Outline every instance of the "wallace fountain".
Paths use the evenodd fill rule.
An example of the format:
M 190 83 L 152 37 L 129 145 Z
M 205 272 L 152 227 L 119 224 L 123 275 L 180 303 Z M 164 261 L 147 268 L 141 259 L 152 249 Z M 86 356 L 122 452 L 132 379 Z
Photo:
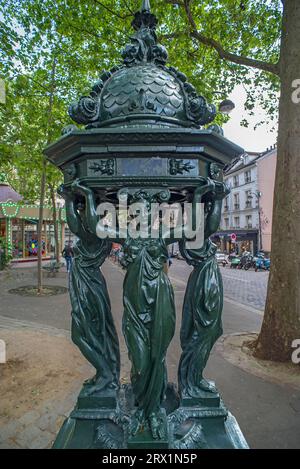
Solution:
M 223 199 L 230 191 L 223 181 L 223 169 L 243 153 L 242 149 L 226 139 L 220 127 L 212 123 L 216 115 L 216 108 L 200 96 L 184 74 L 167 64 L 167 50 L 157 42 L 156 29 L 157 19 L 150 9 L 149 1 L 144 0 L 132 23 L 134 33 L 122 53 L 122 62 L 110 70 L 101 72 L 89 95 L 82 97 L 69 108 L 70 117 L 84 128 L 71 125 L 66 127 L 61 138 L 45 150 L 46 157 L 64 173 L 64 183 L 57 192 L 65 199 L 68 225 L 78 239 L 69 287 L 72 310 L 72 340 L 95 369 L 95 376 L 84 383 L 73 411 L 63 425 L 54 444 L 54 448 L 149 448 L 162 449 L 247 448 L 247 444 L 235 419 L 225 407 L 214 382 L 207 380 L 203 373 L 213 345 L 222 334 L 222 319 L 223 295 L 222 280 L 215 257 L 216 247 L 209 238 L 219 227 Z M 203 241 L 199 247 L 178 234 L 177 226 L 169 231 L 158 229 L 159 236 L 123 236 L 120 219 L 115 225 L 100 225 L 99 204 L 118 208 L 125 197 L 128 204 L 140 203 L 144 208 L 144 222 L 148 220 L 147 210 L 151 204 L 191 204 L 193 217 L 198 202 L 203 208 Z M 126 271 L 123 289 L 123 331 L 131 364 L 131 384 L 119 385 L 120 357 L 118 336 L 114 323 L 106 282 L 100 268 L 111 250 L 111 242 L 121 243 L 123 252 L 122 264 Z M 178 384 L 168 383 L 167 376 L 166 353 L 175 331 L 176 314 L 173 288 L 164 267 L 168 256 L 168 245 L 178 240 L 182 256 L 194 268 L 187 282 L 182 315 L 180 338 L 182 351 L 178 366 Z

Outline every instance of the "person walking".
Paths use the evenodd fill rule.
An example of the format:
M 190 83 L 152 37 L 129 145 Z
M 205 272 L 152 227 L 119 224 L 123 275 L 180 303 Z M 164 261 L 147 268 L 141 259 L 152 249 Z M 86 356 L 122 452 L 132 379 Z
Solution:
M 67 271 L 68 273 L 71 271 L 74 254 L 74 252 L 70 241 L 68 244 L 66 244 L 62 252 L 62 256 L 65 258 L 66 262 Z

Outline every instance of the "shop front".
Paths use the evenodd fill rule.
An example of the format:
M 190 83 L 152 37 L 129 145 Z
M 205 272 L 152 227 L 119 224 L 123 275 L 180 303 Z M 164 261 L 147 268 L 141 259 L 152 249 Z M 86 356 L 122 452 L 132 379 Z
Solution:
M 38 232 L 39 206 L 34 205 L 22 204 L 22 197 L 9 186 L 3 179 L 0 183 L 0 239 L 1 247 L 12 260 L 12 262 L 23 262 L 37 259 L 38 251 Z M 44 207 L 43 212 L 44 216 L 42 232 L 42 254 L 44 259 L 49 259 L 55 255 L 55 239 L 53 219 L 53 212 L 51 207 Z M 61 252 L 64 243 L 65 219 L 65 213 L 64 209 L 59 209 L 57 214 L 58 222 L 60 244 L 59 248 Z
M 216 244 L 221 251 L 229 254 L 234 252 L 239 255 L 246 251 L 250 252 L 251 254 L 256 255 L 258 251 L 258 243 L 259 233 L 257 229 L 247 230 L 225 230 L 217 233 L 212 237 L 212 241 Z
M 0 203 L 0 236 L 2 240 L 5 240 L 4 244 L 8 254 L 12 259 L 13 262 L 31 260 L 37 259 L 38 251 L 38 230 L 39 206 L 25 206 L 9 203 Z M 49 259 L 55 255 L 55 239 L 53 219 L 53 214 L 51 208 L 45 206 L 42 234 L 42 254 L 44 259 Z M 64 210 L 59 210 L 59 235 L 60 245 L 59 249 L 61 250 L 64 243 L 64 227 L 65 223 L 64 216 Z

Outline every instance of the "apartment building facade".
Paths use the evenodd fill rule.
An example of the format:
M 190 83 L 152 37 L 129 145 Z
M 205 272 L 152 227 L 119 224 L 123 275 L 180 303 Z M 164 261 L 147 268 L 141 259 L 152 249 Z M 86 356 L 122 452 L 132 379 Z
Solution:
M 273 212 L 273 204 L 274 194 L 275 178 L 277 159 L 277 148 L 273 147 L 259 158 L 257 161 L 258 189 L 260 193 L 259 208 L 260 206 L 260 225 L 262 249 L 267 252 L 271 252 L 271 243 Z
M 271 235 L 272 215 L 273 197 L 276 163 L 276 149 L 272 148 L 263 153 L 248 152 L 232 167 L 227 170 L 224 179 L 231 189 L 231 193 L 226 198 L 223 203 L 222 218 L 221 217 L 220 229 L 215 235 L 214 240 L 219 245 L 220 249 L 229 253 L 234 251 L 239 254 L 246 250 L 254 254 L 260 250 L 264 250 L 270 253 L 271 245 Z

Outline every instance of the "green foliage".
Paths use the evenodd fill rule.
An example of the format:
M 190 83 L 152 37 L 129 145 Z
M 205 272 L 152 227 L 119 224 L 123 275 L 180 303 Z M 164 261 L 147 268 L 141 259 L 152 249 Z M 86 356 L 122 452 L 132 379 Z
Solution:
M 41 96 L 35 96 L 35 86 L 31 80 L 27 79 L 24 81 L 22 76 L 13 79 L 9 84 L 7 92 L 7 101 L 0 114 L 0 167 L 7 175 L 8 181 L 16 190 L 22 194 L 25 200 L 31 203 L 35 202 L 38 198 L 40 190 L 40 183 L 42 167 L 42 152 L 47 142 L 46 135 L 48 118 L 47 113 L 48 103 L 47 97 Z M 53 123 L 50 127 L 55 139 L 60 133 L 61 124 L 64 120 L 64 111 L 62 106 L 58 104 L 54 109 Z M 55 177 L 59 183 L 61 177 L 58 171 L 54 168 L 48 167 L 48 177 Z
M 0 169 L 8 173 L 9 181 L 30 201 L 36 200 L 39 194 L 42 165 L 42 151 L 47 144 L 60 136 L 61 128 L 70 122 L 66 106 L 81 95 L 87 93 L 103 69 L 107 69 L 120 62 L 122 49 L 129 39 L 133 14 L 140 8 L 141 0 L 54 0 L 0 0 L 0 74 L 8 84 L 6 105 L 0 105 Z M 237 84 L 243 84 L 247 92 L 246 108 L 251 115 L 254 111 L 254 104 L 260 102 L 271 120 L 277 116 L 279 80 L 276 75 L 229 61 L 221 58 L 216 50 L 194 37 L 184 4 L 190 4 L 192 16 L 199 33 L 220 43 L 224 49 L 236 55 L 274 64 L 278 61 L 279 53 L 282 8 L 280 0 L 259 1 L 255 0 L 204 0 L 199 1 L 151 0 L 151 6 L 159 21 L 157 32 L 159 40 L 168 48 L 170 63 L 185 73 L 198 90 L 211 101 L 218 102 L 224 98 L 214 91 L 228 95 Z M 60 181 L 60 174 L 48 164 L 47 169 L 47 184 L 58 185 Z M 224 123 L 224 116 L 217 117 L 217 123 Z M 54 82 L 52 72 L 55 61 Z M 51 96 L 54 101 L 50 107 Z
M 7 244 L 5 238 L 1 237 L 0 238 L 0 271 L 5 269 L 5 268 L 9 263 L 11 261 L 12 257 L 11 255 L 7 254 Z

